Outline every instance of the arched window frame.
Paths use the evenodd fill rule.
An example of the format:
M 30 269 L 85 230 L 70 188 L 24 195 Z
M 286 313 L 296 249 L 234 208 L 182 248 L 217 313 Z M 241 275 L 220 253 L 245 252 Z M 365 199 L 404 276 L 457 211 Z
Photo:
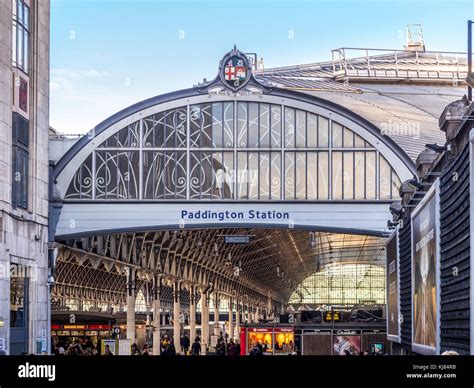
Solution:
M 387 200 L 397 197 L 396 187 L 389 183 L 385 191 L 381 190 L 382 182 L 389 181 L 398 176 L 397 182 L 407 179 L 411 174 L 403 158 L 399 158 L 396 152 L 372 133 L 368 131 L 361 125 L 338 113 L 316 105 L 290 99 L 281 99 L 274 96 L 267 96 L 263 99 L 253 98 L 239 99 L 213 98 L 201 96 L 185 99 L 177 99 L 163 104 L 155 105 L 129 115 L 96 134 L 90 133 L 90 141 L 76 153 L 72 159 L 75 163 L 69 163 L 62 168 L 57 178 L 58 186 L 62 193 L 66 193 L 70 183 L 76 173 L 80 174 L 83 165 L 96 172 L 97 159 L 96 154 L 107 150 L 107 148 L 101 149 L 101 144 L 127 126 L 132 125 L 138 125 L 141 140 L 143 136 L 143 123 L 150 116 L 174 109 L 185 109 L 189 119 L 192 107 L 204 102 L 234 104 L 234 107 L 241 103 L 258 103 L 280 105 L 283 112 L 285 108 L 296 109 L 306 112 L 305 114 L 315 114 L 347 128 L 372 146 L 372 150 L 376 153 L 376 170 L 378 175 L 381 162 L 389 166 L 388 178 L 382 181 L 383 177 L 376 180 L 376 196 L 366 200 Z M 130 200 L 157 200 L 157 198 L 147 198 L 143 192 L 143 174 L 141 170 L 135 180 L 137 188 L 136 194 L 129 197 Z M 150 151 L 140 139 L 138 147 L 120 147 L 121 153 L 137 152 L 138 160 L 141 169 L 144 152 Z M 186 151 L 186 173 L 189 174 L 191 162 L 190 155 L 195 150 L 189 145 L 190 140 L 188 135 L 186 147 L 162 148 L 167 151 L 178 151 L 182 149 Z M 90 179 L 91 184 L 90 192 L 70 199 L 78 200 L 87 199 L 101 199 L 97 194 L 96 186 L 91 183 L 97 180 L 93 175 Z M 192 197 L 188 183 L 185 196 L 172 195 L 164 200 L 216 200 L 211 198 Z M 300 200 L 300 198 L 287 198 L 283 195 L 278 198 L 262 198 L 258 195 L 248 198 L 252 200 Z M 307 199 L 316 201 L 327 200 L 341 200 L 340 196 L 334 195 L 330 186 L 328 197 L 323 199 L 317 198 Z M 230 148 L 235 167 L 237 154 L 242 151 L 234 140 L 234 147 Z M 348 152 L 347 147 L 340 150 L 333 148 L 328 151 L 330 165 L 333 157 L 332 152 Z M 217 151 L 214 147 L 200 147 L 198 152 Z M 288 147 L 287 152 L 292 148 L 293 152 L 308 151 L 297 147 Z M 233 201 L 248 200 L 247 198 L 219 198 Z M 190 120 L 186 121 L 186 130 L 189 134 Z M 224 147 L 217 149 L 224 153 L 228 150 Z M 103 198 L 104 199 L 124 199 L 119 197 Z M 261 152 L 262 148 L 254 148 L 255 151 Z M 185 182 L 190 182 L 188 175 Z M 286 156 L 282 152 L 281 159 Z M 268 152 L 274 152 L 272 147 Z M 238 192 L 234 188 L 234 195 Z M 360 198 L 349 198 L 355 200 Z

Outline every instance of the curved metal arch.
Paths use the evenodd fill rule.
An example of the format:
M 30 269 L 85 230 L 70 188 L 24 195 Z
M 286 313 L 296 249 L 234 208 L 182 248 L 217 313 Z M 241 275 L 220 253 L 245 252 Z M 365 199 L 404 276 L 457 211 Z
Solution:
M 53 294 L 62 297 L 71 297 L 84 300 L 100 300 L 112 303 L 118 303 L 125 300 L 125 276 L 117 273 L 113 269 L 109 272 L 101 263 L 96 269 L 92 266 L 91 262 L 87 259 L 81 262 L 76 255 L 70 254 L 66 260 L 62 259 L 58 261 L 57 272 L 57 280 L 53 289 Z
M 103 141 L 128 125 L 142 118 L 170 109 L 202 102 L 244 101 L 279 104 L 304 110 L 329 118 L 343 125 L 374 145 L 394 169 L 402 181 L 412 176 L 415 171 L 414 163 L 399 145 L 394 142 L 390 137 L 382 135 L 380 129 L 366 119 L 343 107 L 330 101 L 314 96 L 295 91 L 275 88 L 272 92 L 262 96 L 228 97 L 203 94 L 196 88 L 190 88 L 154 97 L 135 104 L 113 115 L 102 122 L 87 134 L 80 138 L 65 154 L 58 162 L 53 170 L 53 176 L 64 196 L 68 186 L 77 170 L 91 152 L 97 148 Z
M 369 258 L 376 258 L 380 257 L 381 237 L 341 235 L 316 232 L 318 244 L 313 246 L 308 242 L 308 233 L 300 230 L 281 230 L 271 229 L 263 230 L 258 228 L 214 229 L 205 232 L 200 230 L 155 231 L 152 237 L 148 232 L 124 236 L 95 236 L 96 243 L 106 242 L 98 249 L 79 244 L 80 240 L 68 240 L 68 245 L 62 248 L 66 268 L 61 264 L 58 268 L 58 282 L 67 279 L 66 284 L 74 291 L 91 283 L 98 292 L 114 290 L 122 295 L 125 291 L 125 275 L 119 268 L 129 267 L 136 268 L 141 272 L 137 281 L 137 289 L 151 280 L 149 275 L 154 274 L 165 278 L 167 284 L 180 280 L 190 287 L 206 287 L 211 281 L 216 291 L 229 295 L 236 293 L 249 296 L 256 300 L 267 300 L 269 291 L 273 300 L 287 300 L 295 287 L 305 278 L 332 261 L 364 263 Z M 247 234 L 252 236 L 252 240 L 245 245 L 224 244 L 224 235 Z M 118 251 L 112 241 L 118 241 L 122 239 L 129 241 L 125 255 Z M 182 265 L 187 266 L 191 273 L 189 277 L 183 276 Z M 237 265 L 241 270 L 240 276 L 235 277 L 233 270 Z M 149 262 L 143 262 L 146 252 L 150 253 Z M 337 261 L 330 257 L 333 253 L 340 256 Z M 100 260 L 99 265 L 92 266 L 92 262 Z M 101 257 L 96 254 L 97 250 L 101 250 Z M 66 265 L 71 261 L 75 265 Z M 81 272 L 75 268 L 81 266 Z M 341 255 L 342 250 L 348 255 Z M 152 263 L 151 268 L 144 268 Z M 118 250 L 125 248 L 119 245 Z

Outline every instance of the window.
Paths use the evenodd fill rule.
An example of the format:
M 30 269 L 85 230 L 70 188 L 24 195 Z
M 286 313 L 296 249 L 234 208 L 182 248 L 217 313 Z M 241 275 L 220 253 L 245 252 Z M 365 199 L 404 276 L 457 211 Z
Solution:
M 153 114 L 131 123 L 106 139 L 78 169 L 69 186 L 66 195 L 66 199 L 126 199 L 181 200 L 185 199 L 232 200 L 390 200 L 397 197 L 400 180 L 388 161 L 373 146 L 352 130 L 335 121 L 301 109 L 273 104 L 242 101 L 224 101 L 183 106 Z
M 22 328 L 27 327 L 28 318 L 27 314 L 28 310 L 28 277 L 22 276 L 23 267 L 12 263 L 11 271 L 12 275 L 10 279 L 10 327 L 15 328 Z
M 24 112 L 28 112 L 28 82 L 24 79 L 20 77 L 19 92 L 19 106 Z
M 289 304 L 334 304 L 339 305 L 350 304 L 361 304 L 365 305 L 385 303 L 385 270 L 383 267 L 366 264 L 332 264 L 308 277 L 300 284 L 290 298 Z
M 29 53 L 29 31 L 30 25 L 29 18 L 30 10 L 23 0 L 13 0 L 12 6 L 13 8 L 12 53 L 12 64 L 26 73 L 28 73 Z
M 17 113 L 13 113 L 12 138 L 12 206 L 27 209 L 28 205 L 28 175 L 29 153 L 29 122 Z
M 139 290 L 136 297 L 135 302 L 135 310 L 136 312 L 140 312 L 142 313 L 147 311 L 147 306 L 145 298 L 145 296 L 142 290 Z

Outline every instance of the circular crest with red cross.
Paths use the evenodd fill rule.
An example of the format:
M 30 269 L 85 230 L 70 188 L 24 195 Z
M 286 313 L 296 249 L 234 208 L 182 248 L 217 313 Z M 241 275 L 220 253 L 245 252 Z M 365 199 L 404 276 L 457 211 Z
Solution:
M 219 74 L 222 82 L 234 91 L 235 91 L 241 88 L 249 81 L 251 73 L 251 67 L 250 69 L 248 58 L 242 53 L 234 47 L 234 49 L 225 55 L 221 62 Z

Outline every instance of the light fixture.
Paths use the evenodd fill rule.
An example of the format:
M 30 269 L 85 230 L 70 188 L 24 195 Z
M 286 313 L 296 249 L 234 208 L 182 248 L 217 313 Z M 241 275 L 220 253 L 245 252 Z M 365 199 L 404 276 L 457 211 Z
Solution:
M 232 264 L 232 259 L 231 252 L 228 252 L 227 259 L 225 263 L 227 266 L 231 266 Z
M 425 147 L 437 153 L 448 152 L 451 150 L 451 145 L 449 144 L 445 144 L 444 146 L 438 145 L 435 143 L 433 144 L 426 144 Z
M 401 216 L 402 216 L 404 212 L 404 208 L 402 207 L 401 202 L 395 202 L 390 205 L 389 209 L 392 214 L 400 217 Z
M 408 181 L 407 182 L 409 186 L 415 189 L 421 190 L 423 189 L 423 185 L 420 183 L 419 183 L 417 178 L 415 177 Z

